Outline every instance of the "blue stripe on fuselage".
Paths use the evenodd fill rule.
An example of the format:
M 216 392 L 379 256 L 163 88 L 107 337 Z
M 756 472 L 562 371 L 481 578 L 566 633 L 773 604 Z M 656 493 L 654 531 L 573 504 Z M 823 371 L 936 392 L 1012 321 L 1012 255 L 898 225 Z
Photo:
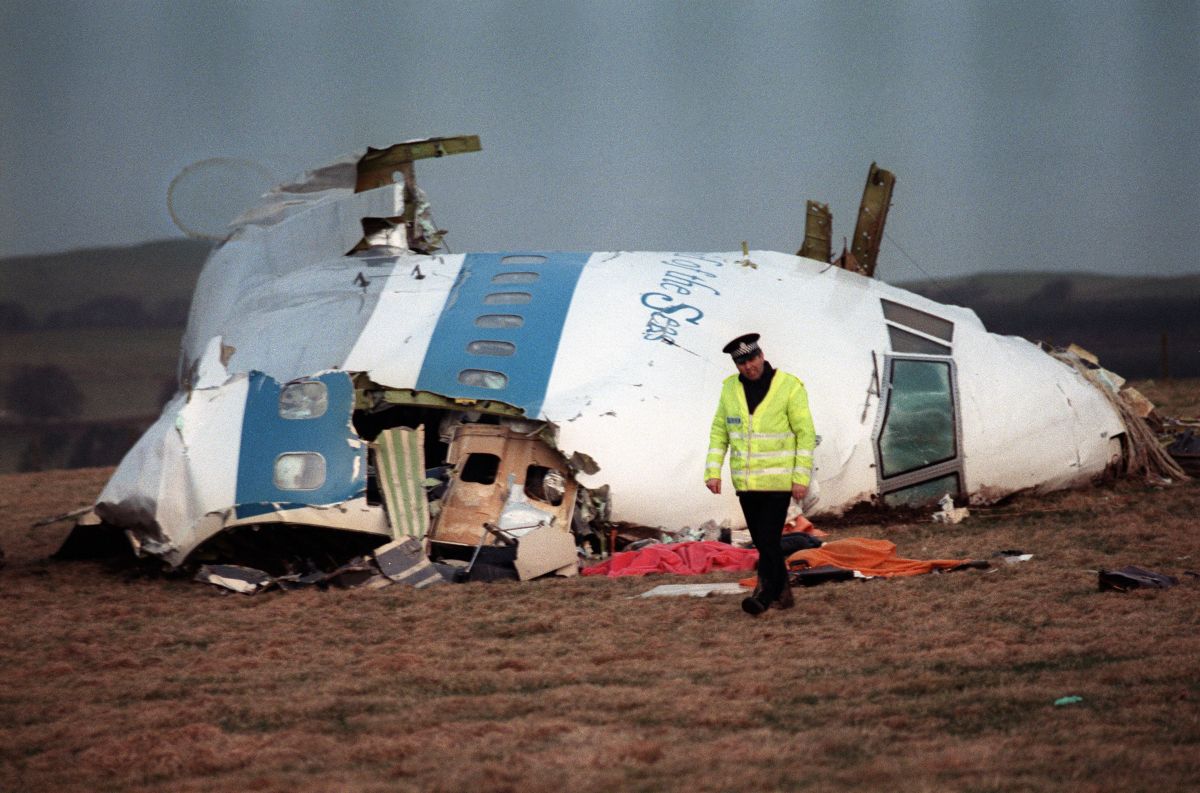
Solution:
M 260 372 L 251 372 L 245 407 L 238 465 L 236 497 L 236 515 L 240 519 L 284 509 L 339 503 L 362 495 L 366 489 L 365 446 L 350 424 L 354 402 L 354 389 L 349 375 L 343 372 L 328 372 L 310 379 L 325 383 L 328 407 L 323 415 L 313 418 L 291 419 L 281 417 L 280 400 L 283 384 Z M 282 490 L 275 480 L 276 460 L 284 453 L 319 453 L 325 461 L 325 479 L 319 488 L 308 490 Z
M 538 416 L 545 397 L 563 327 L 580 274 L 591 253 L 478 253 L 466 255 L 459 275 L 435 327 L 415 388 L 448 397 L 497 400 L 519 407 L 531 418 Z M 516 347 L 510 355 L 475 354 L 468 349 L 472 342 L 506 342 Z M 509 315 L 521 317 L 521 327 L 488 328 L 477 325 L 481 315 Z M 470 370 L 502 374 L 504 381 L 492 374 L 477 375 L 477 381 L 489 382 L 491 388 L 462 381 L 471 379 Z M 511 303 L 512 297 L 495 297 L 506 294 L 528 295 L 528 303 Z M 535 273 L 537 279 L 522 283 L 517 273 Z

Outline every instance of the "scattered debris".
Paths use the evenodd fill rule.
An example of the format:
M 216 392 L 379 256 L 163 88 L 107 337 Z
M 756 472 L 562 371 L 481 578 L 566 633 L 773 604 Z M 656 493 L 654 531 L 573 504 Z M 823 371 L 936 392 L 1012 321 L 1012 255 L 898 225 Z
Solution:
M 562 576 L 573 576 L 578 574 L 578 559 L 575 545 L 571 534 L 547 526 L 543 526 L 521 536 L 517 542 L 515 566 L 520 580 L 529 580 L 550 573 Z
M 856 578 L 864 579 L 871 578 L 853 569 L 847 569 L 828 564 L 815 567 L 800 569 L 789 574 L 789 581 L 794 586 L 810 587 L 830 582 L 838 582 L 852 580 Z
M 93 512 L 92 507 L 88 506 L 65 513 L 54 516 L 41 519 L 32 524 L 31 528 L 40 528 L 64 521 L 73 519 L 77 519 L 77 525 L 87 523 L 91 525 L 99 521 L 86 521 L 81 519 Z
M 1195 430 L 1189 429 L 1181 433 L 1176 434 L 1172 443 L 1166 447 L 1166 451 L 1190 477 L 1200 477 L 1200 435 Z
M 932 521 L 945 524 L 957 524 L 970 515 L 968 507 L 954 508 L 954 501 L 952 496 L 947 493 L 938 502 L 940 510 L 932 515 Z
M 393 583 L 409 584 L 415 588 L 420 589 L 441 581 L 442 576 L 426 556 L 420 540 L 411 537 L 390 543 L 375 549 L 373 557 L 381 573 Z
M 1001 559 L 1007 564 L 1014 564 L 1027 561 L 1033 558 L 1033 554 L 1028 553 L 1018 550 L 1000 550 L 993 556 Z
M 1179 465 L 1160 445 L 1152 429 L 1138 414 L 1142 408 L 1125 400 L 1120 389 L 1125 381 L 1113 373 L 1100 367 L 1095 356 L 1074 344 L 1064 350 L 1047 350 L 1051 356 L 1073 368 L 1092 384 L 1118 413 L 1126 430 L 1126 449 L 1120 464 L 1120 473 L 1127 475 L 1140 475 L 1148 479 L 1185 481 L 1190 478 Z
M 1125 592 L 1138 588 L 1169 588 L 1178 584 L 1178 579 L 1172 576 L 1162 574 L 1131 565 L 1114 571 L 1100 570 L 1098 574 L 1099 591 L 1114 591 Z
M 275 579 L 264 571 L 238 565 L 202 565 L 196 573 L 194 580 L 215 585 L 237 593 L 246 594 L 254 594 L 276 585 Z
M 411 536 L 379 547 L 369 554 L 353 558 L 330 572 L 313 569 L 303 573 L 295 572 L 274 576 L 263 570 L 243 565 L 225 564 L 201 564 L 193 580 L 215 585 L 231 591 L 246 594 L 254 594 L 275 587 L 287 590 L 310 586 L 352 588 L 380 588 L 399 583 L 421 589 L 453 578 L 454 571 L 449 566 L 435 564 L 426 557 L 421 541 Z
M 812 534 L 805 532 L 800 531 L 796 532 L 789 532 L 782 535 L 781 540 L 781 546 L 785 557 L 793 554 L 799 551 L 821 547 L 822 541 Z
M 693 597 L 707 597 L 713 595 L 726 595 L 743 594 L 747 591 L 741 584 L 733 582 L 725 583 L 687 584 L 663 584 L 634 597 L 639 598 L 688 596 Z

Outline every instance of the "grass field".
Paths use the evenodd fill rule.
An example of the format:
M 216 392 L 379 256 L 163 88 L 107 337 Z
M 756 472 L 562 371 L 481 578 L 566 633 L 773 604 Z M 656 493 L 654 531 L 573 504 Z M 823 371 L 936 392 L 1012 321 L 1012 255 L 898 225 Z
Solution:
M 419 592 L 404 588 L 228 595 L 186 580 L 121 574 L 98 563 L 47 560 L 68 529 L 64 524 L 32 529 L 35 520 L 91 503 L 110 468 L 0 476 L 0 545 L 8 555 L 0 586 L 0 789 L 19 791 L 608 791 L 851 790 L 900 791 L 1191 791 L 1200 786 L 1200 580 L 1184 573 L 1200 570 L 1200 483 L 1163 487 L 1130 481 L 977 509 L 957 527 L 918 521 L 828 526 L 833 537 L 887 537 L 911 558 L 987 558 L 1005 548 L 1034 554 L 1030 562 L 912 578 L 833 584 L 797 591 L 797 608 L 752 619 L 739 612 L 737 597 L 631 599 L 665 579 L 580 579 L 443 586 Z M 1177 576 L 1181 583 L 1170 590 L 1098 592 L 1097 570 L 1131 564 Z M 1200 402 L 1194 381 L 1190 388 L 1145 383 L 1145 390 L 1183 413 Z M 693 580 L 733 580 L 728 573 Z

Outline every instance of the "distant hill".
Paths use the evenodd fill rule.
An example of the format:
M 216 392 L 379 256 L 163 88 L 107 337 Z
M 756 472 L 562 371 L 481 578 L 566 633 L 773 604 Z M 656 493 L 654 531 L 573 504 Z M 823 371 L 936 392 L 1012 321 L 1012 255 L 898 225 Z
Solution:
M 1200 377 L 1200 275 L 1177 277 L 1108 276 L 1084 274 L 1024 273 L 1000 273 L 933 281 L 908 282 L 897 285 L 936 301 L 972 308 L 991 332 L 1018 336 L 1064 346 L 1073 342 L 1097 354 L 1105 367 L 1129 378 L 1160 378 L 1163 373 L 1162 340 L 1166 334 L 1169 374 L 1175 377 Z
M 212 244 L 187 238 L 152 242 L 134 246 L 84 249 L 53 254 L 0 258 L 0 330 L 28 330 L 46 326 L 67 327 L 182 325 L 186 319 L 186 310 L 200 270 Z
M 0 260 L 0 431 L 0 471 L 114 464 L 157 414 L 167 394 L 173 391 L 180 339 L 197 277 L 211 245 L 181 238 L 126 247 L 88 249 L 38 256 L 14 257 Z M 41 420 L 24 418 L 12 390 L 19 377 L 38 371 L 43 379 L 37 383 L 47 404 L 32 408 L 60 418 Z

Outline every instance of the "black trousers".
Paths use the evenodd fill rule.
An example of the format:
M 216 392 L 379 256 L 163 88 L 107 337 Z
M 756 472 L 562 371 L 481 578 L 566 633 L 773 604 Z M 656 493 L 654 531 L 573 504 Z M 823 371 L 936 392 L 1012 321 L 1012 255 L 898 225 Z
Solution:
M 741 491 L 738 496 L 754 545 L 759 552 L 758 573 L 760 588 L 760 599 L 767 604 L 774 602 L 782 592 L 787 580 L 785 559 L 781 547 L 782 531 L 791 499 L 791 491 Z

